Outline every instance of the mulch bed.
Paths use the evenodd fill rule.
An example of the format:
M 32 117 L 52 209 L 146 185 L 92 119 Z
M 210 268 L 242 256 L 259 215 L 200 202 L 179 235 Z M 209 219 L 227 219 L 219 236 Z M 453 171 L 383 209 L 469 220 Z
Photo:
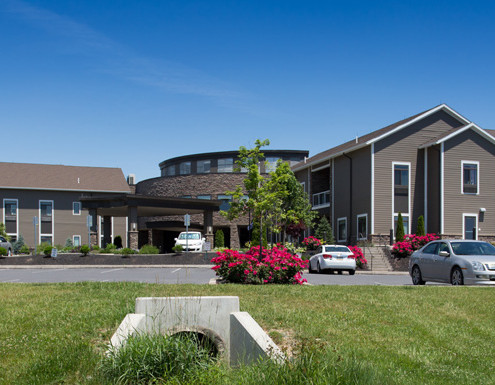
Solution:
M 84 257 L 80 254 L 59 254 L 56 258 L 46 257 L 40 255 L 34 256 L 30 255 L 22 256 L 6 257 L 0 259 L 0 266 L 5 265 L 105 265 L 200 265 L 211 264 L 211 259 L 216 256 L 216 253 L 184 253 L 182 254 L 164 254 L 152 255 L 136 254 L 125 257 L 121 255 L 103 254 L 90 254 Z
M 389 262 L 391 265 L 394 271 L 402 271 L 406 272 L 408 271 L 409 263 L 409 257 L 401 258 L 396 258 L 392 257 L 388 257 Z

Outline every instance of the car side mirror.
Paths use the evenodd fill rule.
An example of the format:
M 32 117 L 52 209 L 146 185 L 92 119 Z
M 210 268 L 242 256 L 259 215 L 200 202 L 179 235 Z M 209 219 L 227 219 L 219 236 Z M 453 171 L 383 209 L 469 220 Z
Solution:
M 175 241 L 179 240 L 177 239 L 179 238 L 174 238 Z
M 447 251 L 444 250 L 439 252 L 439 256 L 444 257 L 449 257 L 450 255 L 451 254 Z

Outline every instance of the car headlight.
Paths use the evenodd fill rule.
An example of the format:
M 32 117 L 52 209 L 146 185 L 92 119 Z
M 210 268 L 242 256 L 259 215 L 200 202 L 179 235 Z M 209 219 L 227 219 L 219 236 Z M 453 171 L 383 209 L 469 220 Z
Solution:
M 477 271 L 481 271 L 485 270 L 484 265 L 480 262 L 476 261 L 472 261 L 474 262 L 471 262 L 474 270 Z

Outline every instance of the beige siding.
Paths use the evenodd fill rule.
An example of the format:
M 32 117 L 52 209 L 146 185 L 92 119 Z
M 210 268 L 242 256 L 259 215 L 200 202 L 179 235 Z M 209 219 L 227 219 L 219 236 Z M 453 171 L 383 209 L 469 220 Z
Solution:
M 495 236 L 495 146 L 471 129 L 451 139 L 444 144 L 444 233 L 449 235 L 462 236 L 463 213 L 479 214 L 479 236 Z M 462 194 L 462 168 L 461 161 L 479 161 L 479 195 Z M 480 216 L 481 207 L 486 208 L 484 215 Z
M 375 143 L 374 172 L 375 204 L 375 234 L 388 235 L 393 225 L 392 200 L 392 162 L 407 162 L 411 163 L 410 172 L 410 186 L 412 219 L 410 217 L 410 230 L 415 231 L 416 221 L 419 216 L 424 214 L 424 150 L 418 149 L 421 145 L 430 141 L 454 127 L 459 127 L 463 124 L 442 110 Z
M 371 228 L 371 147 L 367 147 L 353 152 L 347 155 L 352 158 L 352 214 L 351 210 L 350 181 L 350 160 L 344 156 L 336 157 L 334 173 L 335 178 L 334 217 L 335 218 L 334 229 L 337 225 L 337 219 L 343 217 L 347 217 L 347 231 L 351 238 L 352 243 L 356 242 L 357 234 L 357 215 L 364 214 L 368 214 L 368 234 L 370 234 Z
M 427 186 L 428 190 L 427 203 L 427 216 L 425 217 L 426 227 L 426 231 L 429 233 L 440 233 L 440 146 L 439 145 L 428 148 L 427 175 Z

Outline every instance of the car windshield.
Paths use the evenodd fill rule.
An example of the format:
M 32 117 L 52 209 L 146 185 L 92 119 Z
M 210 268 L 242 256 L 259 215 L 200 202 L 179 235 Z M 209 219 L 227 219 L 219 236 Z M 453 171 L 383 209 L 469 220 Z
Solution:
M 345 252 L 347 253 L 351 251 L 345 246 L 325 246 L 324 248 L 324 252 Z
M 495 247 L 490 244 L 483 242 L 451 242 L 451 246 L 453 251 L 456 255 L 495 255 Z
M 179 237 L 179 239 L 184 240 L 188 239 L 199 240 L 200 238 L 200 234 L 198 233 L 181 233 Z M 187 238 L 186 236 L 187 234 Z

